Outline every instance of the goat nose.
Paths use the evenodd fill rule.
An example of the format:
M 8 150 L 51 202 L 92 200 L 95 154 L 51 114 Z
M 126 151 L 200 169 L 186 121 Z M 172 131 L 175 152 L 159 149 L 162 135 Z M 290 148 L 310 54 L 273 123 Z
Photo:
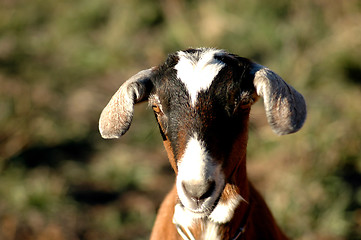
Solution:
M 215 188 L 215 181 L 208 181 L 199 183 L 191 182 L 193 181 L 186 182 L 188 181 L 183 181 L 182 185 L 185 195 L 194 201 L 198 202 L 207 198 L 212 194 Z

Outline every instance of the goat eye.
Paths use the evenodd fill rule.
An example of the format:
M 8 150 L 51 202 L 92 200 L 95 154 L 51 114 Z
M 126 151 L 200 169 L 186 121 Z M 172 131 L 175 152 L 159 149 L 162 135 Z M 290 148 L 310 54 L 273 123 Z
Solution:
M 246 102 L 241 102 L 239 105 L 240 108 L 243 109 L 249 108 L 251 105 L 251 101 L 244 101 Z
M 162 112 L 159 106 L 157 105 L 152 105 L 152 108 L 154 112 L 158 114 L 162 113 Z

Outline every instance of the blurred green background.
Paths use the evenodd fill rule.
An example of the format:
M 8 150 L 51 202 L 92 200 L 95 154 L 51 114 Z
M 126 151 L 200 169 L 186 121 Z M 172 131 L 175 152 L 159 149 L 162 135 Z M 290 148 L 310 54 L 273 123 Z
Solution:
M 217 47 L 254 60 L 274 70 L 304 95 L 308 105 L 308 119 L 303 129 L 296 134 L 280 137 L 273 134 L 265 119 L 262 101 L 255 104 L 251 118 L 248 152 L 248 173 L 265 198 L 281 227 L 292 239 L 361 239 L 361 2 L 357 0 L 334 1 L 326 0 L 305 0 L 301 1 L 279 0 L 210 1 L 174 0 L 150 1 L 130 0 L 64 0 L 60 1 L 38 0 L 0 0 L 0 240 L 43 240 L 148 239 L 157 209 L 161 201 L 174 182 L 174 175 L 167 160 L 153 115 L 145 103 L 136 106 L 134 120 L 128 133 L 119 140 L 102 140 L 96 128 L 100 112 L 121 83 L 140 70 L 160 64 L 170 52 L 191 47 Z

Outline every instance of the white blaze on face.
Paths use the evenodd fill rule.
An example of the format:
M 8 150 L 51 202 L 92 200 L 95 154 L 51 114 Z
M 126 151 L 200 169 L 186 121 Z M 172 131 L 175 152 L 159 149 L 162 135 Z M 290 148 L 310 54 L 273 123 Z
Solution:
M 178 52 L 179 61 L 175 67 L 177 71 L 177 76 L 185 85 L 189 93 L 191 100 L 192 107 L 194 106 L 197 99 L 198 93 L 202 90 L 207 90 L 210 86 L 212 82 L 219 72 L 225 65 L 224 63 L 214 58 L 215 54 L 220 54 L 225 52 L 219 50 L 209 49 L 201 53 L 198 61 L 194 60 L 194 57 L 192 57 L 192 53 Z
M 191 209 L 195 211 L 203 212 L 212 207 L 220 195 L 224 186 L 224 177 L 221 171 L 221 164 L 217 163 L 209 154 L 206 149 L 205 144 L 195 136 L 190 138 L 186 146 L 185 151 L 178 164 L 178 174 L 176 183 L 178 195 L 183 205 L 187 208 L 191 208 L 191 200 L 187 196 L 181 183 L 186 182 L 192 184 L 207 184 L 208 181 L 215 181 L 215 189 L 210 196 L 204 202 L 198 209 Z
M 188 142 L 184 153 L 178 167 L 179 176 L 178 177 L 186 181 L 201 182 L 207 180 L 207 164 L 209 157 L 206 151 L 203 143 L 195 138 L 191 138 Z

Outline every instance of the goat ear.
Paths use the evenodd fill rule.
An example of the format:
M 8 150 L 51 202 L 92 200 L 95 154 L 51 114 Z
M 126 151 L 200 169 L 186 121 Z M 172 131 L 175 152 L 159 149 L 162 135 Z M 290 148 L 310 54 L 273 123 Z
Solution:
M 254 64 L 253 68 L 254 78 L 254 84 L 256 91 L 259 96 L 263 97 L 266 114 L 269 123 L 274 132 L 280 135 L 283 135 L 293 133 L 299 130 L 303 125 L 306 118 L 306 104 L 302 95 L 289 85 L 278 75 L 269 69 L 258 64 Z
M 133 117 L 134 105 L 135 104 L 148 99 L 148 97 L 153 87 L 151 80 L 151 78 L 154 74 L 155 70 L 152 68 L 140 72 L 133 76 L 121 85 L 117 92 L 113 95 L 111 99 L 107 105 L 103 110 L 100 117 L 99 124 L 99 130 L 102 137 L 107 139 L 114 138 L 118 138 L 124 134 L 129 129 Z

